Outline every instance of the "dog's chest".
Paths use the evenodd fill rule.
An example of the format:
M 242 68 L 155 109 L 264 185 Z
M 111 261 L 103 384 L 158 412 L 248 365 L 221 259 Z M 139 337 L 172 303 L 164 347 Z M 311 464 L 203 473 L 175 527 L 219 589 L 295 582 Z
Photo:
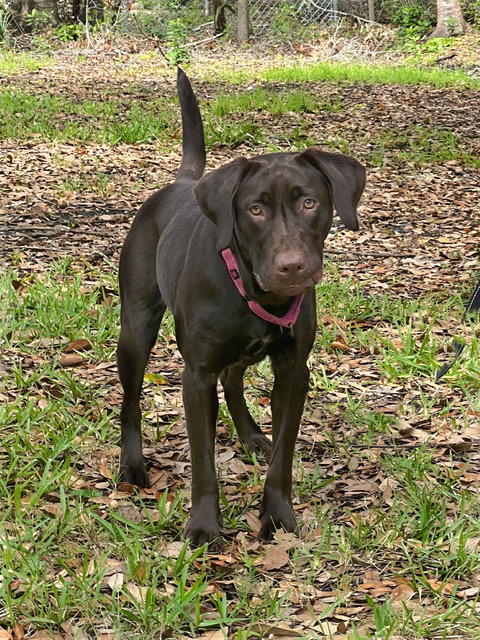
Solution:
M 276 341 L 276 337 L 270 333 L 267 333 L 260 338 L 256 337 L 252 338 L 246 345 L 239 357 L 237 363 L 244 366 L 248 366 L 257 363 L 266 358 L 269 347 Z

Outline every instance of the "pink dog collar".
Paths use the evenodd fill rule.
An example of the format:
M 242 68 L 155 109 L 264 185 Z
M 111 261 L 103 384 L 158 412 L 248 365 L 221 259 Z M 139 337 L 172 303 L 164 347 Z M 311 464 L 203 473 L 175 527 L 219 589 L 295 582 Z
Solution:
M 233 282 L 239 292 L 246 300 L 251 311 L 262 319 L 266 321 L 283 327 L 290 328 L 294 325 L 299 315 L 304 294 L 300 294 L 296 296 L 288 312 L 282 317 L 278 317 L 266 311 L 261 305 L 254 301 L 248 299 L 239 271 L 237 261 L 233 252 L 228 248 L 220 252 L 223 258 Z

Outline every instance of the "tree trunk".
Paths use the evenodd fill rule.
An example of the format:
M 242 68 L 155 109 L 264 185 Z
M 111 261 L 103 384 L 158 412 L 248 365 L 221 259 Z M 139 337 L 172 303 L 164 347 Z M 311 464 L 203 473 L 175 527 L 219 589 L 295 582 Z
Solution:
M 238 0 L 237 7 L 237 41 L 239 44 L 243 44 L 248 41 L 249 35 L 249 13 L 248 0 Z
M 33 0 L 21 0 L 18 7 L 18 11 L 15 15 L 15 23 L 19 31 L 23 32 L 28 30 L 28 24 L 27 20 L 28 16 L 32 11 L 34 7 Z
M 435 29 L 429 38 L 443 38 L 461 35 L 467 30 L 467 25 L 462 13 L 460 5 L 460 0 L 437 0 L 437 24 Z
M 14 23 L 20 32 L 32 32 L 44 30 L 50 26 L 55 27 L 59 25 L 59 20 L 57 0 L 20 0 L 11 4 L 14 17 Z M 37 15 L 32 15 L 35 10 Z
M 34 0 L 33 4 L 39 13 L 49 17 L 49 23 L 55 27 L 59 25 L 59 20 L 57 0 Z
M 83 23 L 95 24 L 104 20 L 104 4 L 103 0 L 73 0 L 72 8 L 72 12 L 74 19 Z

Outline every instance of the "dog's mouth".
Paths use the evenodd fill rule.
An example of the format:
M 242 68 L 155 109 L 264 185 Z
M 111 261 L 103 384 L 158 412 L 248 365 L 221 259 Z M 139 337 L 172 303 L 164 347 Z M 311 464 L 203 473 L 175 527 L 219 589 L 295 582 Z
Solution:
M 294 296 L 302 294 L 308 289 L 316 285 L 322 279 L 323 273 L 323 268 L 320 268 L 309 276 L 309 277 L 298 282 L 282 283 L 264 283 L 258 275 L 259 274 L 254 274 L 257 283 L 263 291 L 283 296 Z

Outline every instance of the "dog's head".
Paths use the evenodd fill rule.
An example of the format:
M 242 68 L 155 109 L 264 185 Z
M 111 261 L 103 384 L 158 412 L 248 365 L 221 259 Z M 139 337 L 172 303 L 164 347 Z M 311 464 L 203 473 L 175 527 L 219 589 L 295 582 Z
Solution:
M 229 246 L 234 238 L 242 257 L 249 265 L 261 289 L 282 296 L 297 295 L 318 282 L 322 274 L 323 245 L 332 223 L 334 207 L 348 229 L 358 230 L 356 209 L 365 185 L 365 171 L 362 165 L 352 158 L 339 154 L 323 152 L 316 148 L 310 148 L 301 153 L 272 154 L 252 159 L 240 158 L 203 177 L 194 188 L 201 209 L 217 227 L 217 247 L 220 251 Z

